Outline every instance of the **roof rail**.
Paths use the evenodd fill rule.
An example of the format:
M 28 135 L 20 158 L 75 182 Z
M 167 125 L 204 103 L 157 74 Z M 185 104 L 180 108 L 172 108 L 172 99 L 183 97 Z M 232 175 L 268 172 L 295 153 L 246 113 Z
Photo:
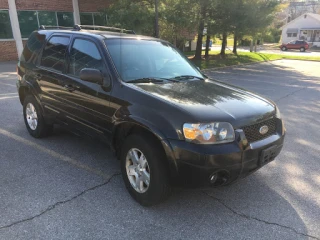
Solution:
M 75 28 L 73 27 L 58 26 L 52 26 L 40 25 L 39 29 L 43 30 L 48 29 L 48 30 L 51 29 L 57 29 L 68 30 L 72 29 L 71 30 Z
M 83 29 L 101 30 L 117 32 L 121 33 L 134 34 L 136 33 L 132 30 L 128 30 L 119 28 L 102 26 L 92 25 L 77 25 L 77 24 L 72 27 L 58 26 L 50 26 L 42 25 L 38 28 L 41 30 L 59 29 L 62 30 L 70 30 L 79 31 Z
M 93 25 L 74 25 L 74 30 L 88 29 L 97 30 L 103 30 L 117 32 L 130 34 L 134 34 L 136 33 L 132 30 L 128 30 L 119 28 L 103 26 Z

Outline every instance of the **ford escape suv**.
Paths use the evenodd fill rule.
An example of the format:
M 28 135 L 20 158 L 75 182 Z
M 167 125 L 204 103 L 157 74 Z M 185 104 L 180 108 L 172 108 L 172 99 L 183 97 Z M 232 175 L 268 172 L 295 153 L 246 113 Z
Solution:
M 111 147 L 120 162 L 124 182 L 131 196 L 142 205 L 147 206 L 161 202 L 169 195 L 171 186 L 178 184 L 196 186 L 223 186 L 248 175 L 275 159 L 282 149 L 285 133 L 285 128 L 278 109 L 275 103 L 256 94 L 208 78 L 171 44 L 162 40 L 133 34 L 129 31 L 113 28 L 85 26 L 78 26 L 68 29 L 42 27 L 31 34 L 26 44 L 17 67 L 18 78 L 17 85 L 26 127 L 32 137 L 39 138 L 50 135 L 54 124 L 59 124 L 75 132 L 101 139 Z

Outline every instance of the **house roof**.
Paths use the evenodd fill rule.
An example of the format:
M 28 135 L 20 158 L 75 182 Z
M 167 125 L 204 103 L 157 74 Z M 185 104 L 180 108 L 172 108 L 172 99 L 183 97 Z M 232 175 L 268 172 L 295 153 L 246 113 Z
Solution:
M 309 13 L 305 13 L 300 16 L 296 18 L 290 22 L 284 25 L 281 29 L 282 29 L 288 25 L 293 23 L 297 21 L 302 18 L 304 18 L 305 15 L 307 15 L 317 20 L 319 23 L 320 25 L 320 16 L 319 14 Z
M 309 13 L 307 14 L 318 20 L 319 22 L 320 20 L 320 14 Z

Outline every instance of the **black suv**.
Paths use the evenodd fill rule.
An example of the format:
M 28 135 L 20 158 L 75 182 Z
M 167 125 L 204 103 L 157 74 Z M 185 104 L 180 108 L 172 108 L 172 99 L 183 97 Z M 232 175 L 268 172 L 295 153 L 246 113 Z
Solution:
M 57 123 L 73 131 L 100 138 L 108 144 L 121 162 L 121 170 L 125 184 L 132 197 L 141 204 L 147 206 L 160 202 L 167 197 L 173 184 L 219 186 L 228 184 L 253 172 L 273 160 L 280 152 L 284 143 L 285 128 L 275 103 L 255 94 L 208 78 L 171 44 L 162 40 L 144 36 L 140 36 L 119 29 L 84 26 L 76 26 L 71 29 L 54 29 L 43 27 L 30 36 L 17 67 L 18 77 L 17 86 L 23 109 L 25 124 L 30 134 L 38 139 L 51 133 L 53 125 Z

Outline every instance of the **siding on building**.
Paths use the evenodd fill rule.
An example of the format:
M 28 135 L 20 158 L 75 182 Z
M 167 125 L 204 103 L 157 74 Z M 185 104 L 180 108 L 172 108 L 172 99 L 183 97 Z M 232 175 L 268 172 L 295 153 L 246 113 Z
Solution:
M 104 9 L 108 7 L 110 3 L 110 1 L 104 0 L 78 0 L 79 6 L 80 13 L 81 12 L 98 12 L 100 10 Z
M 0 50 L 1 52 L 0 57 L 0 61 L 8 61 L 17 60 L 18 58 L 17 50 L 16 48 L 16 44 L 14 40 L 9 40 L 11 41 L 0 41 Z
M 320 21 L 316 18 L 317 16 L 316 14 L 312 14 L 308 13 L 309 14 L 304 14 L 301 16 L 290 22 L 284 26 L 283 25 L 282 32 L 282 43 L 287 43 L 293 40 L 298 40 L 299 38 L 301 29 L 305 29 L 307 28 L 311 30 L 312 29 L 319 29 L 320 27 Z M 297 37 L 288 37 L 287 34 L 287 30 L 290 29 L 298 29 L 298 32 Z
M 0 0 L 0 9 L 8 9 L 8 0 Z
M 73 11 L 72 0 L 16 0 L 16 6 L 17 10 L 38 10 L 57 11 L 62 11 L 71 12 Z

